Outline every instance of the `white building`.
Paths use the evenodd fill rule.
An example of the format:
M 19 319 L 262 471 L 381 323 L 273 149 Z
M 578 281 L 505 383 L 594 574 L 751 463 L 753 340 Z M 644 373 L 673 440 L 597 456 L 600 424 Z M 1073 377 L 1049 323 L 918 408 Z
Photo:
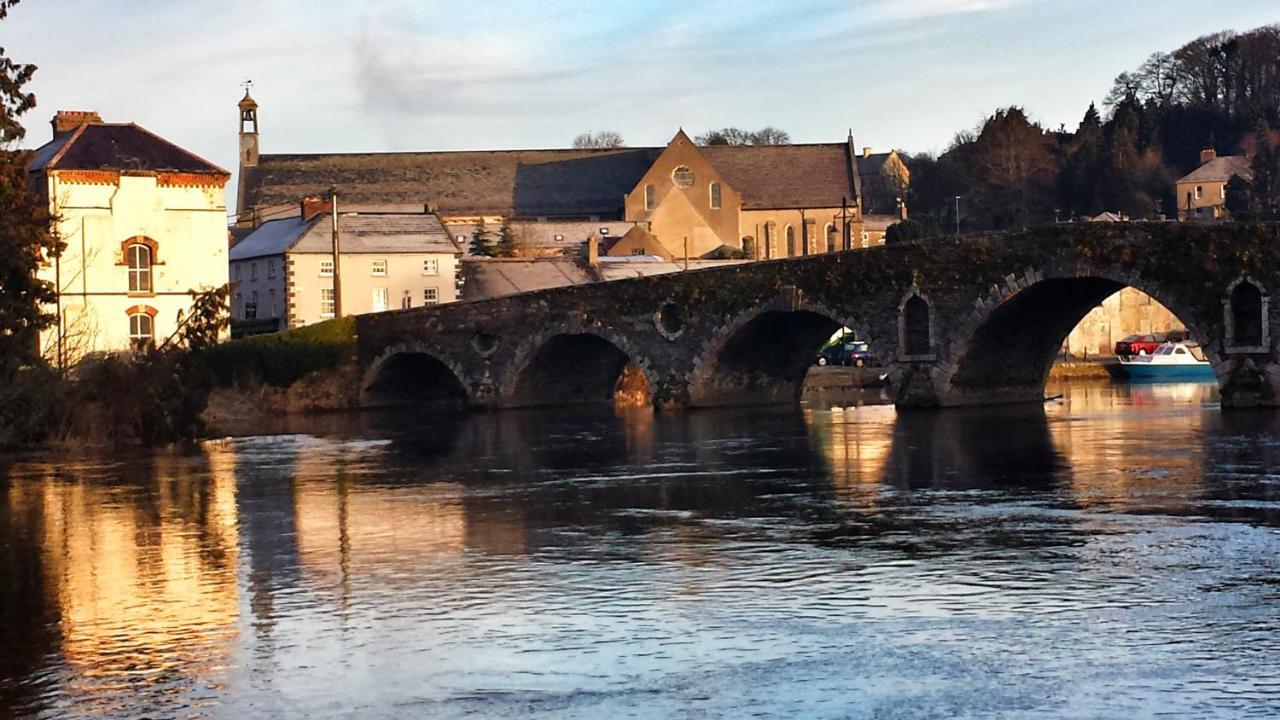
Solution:
M 334 263 L 331 215 L 329 205 L 306 201 L 301 216 L 265 222 L 230 250 L 230 264 L 233 287 L 233 321 L 241 328 L 266 331 L 310 324 L 334 317 L 338 313 L 350 315 L 438 304 L 457 300 L 458 261 L 463 250 L 452 240 L 437 216 L 426 213 L 344 213 L 339 216 L 340 246 L 339 263 Z M 340 309 L 334 287 L 341 287 Z
M 195 292 L 223 286 L 228 282 L 225 188 L 230 173 L 134 124 L 105 124 L 95 112 L 63 112 L 53 118 L 54 139 L 34 152 L 29 169 L 32 180 L 46 192 L 65 251 L 42 265 L 39 275 L 57 288 L 56 325 L 41 337 L 43 352 L 54 362 L 69 363 L 89 352 L 126 350 L 138 345 L 161 343 L 177 332 Z

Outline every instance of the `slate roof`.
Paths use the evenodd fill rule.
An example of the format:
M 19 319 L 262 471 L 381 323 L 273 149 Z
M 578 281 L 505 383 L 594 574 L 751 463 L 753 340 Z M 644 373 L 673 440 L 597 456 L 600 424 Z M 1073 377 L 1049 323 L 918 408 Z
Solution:
M 432 253 L 459 254 L 463 251 L 450 237 L 438 217 L 432 214 L 350 214 L 340 216 L 339 223 L 342 254 L 399 253 Z M 230 249 L 230 259 L 234 261 L 287 253 L 328 254 L 332 249 L 331 224 L 327 215 L 322 215 L 305 222 L 297 217 L 268 221 Z
M 1228 181 L 1237 174 L 1250 182 L 1253 178 L 1253 174 L 1250 161 L 1246 156 L 1240 155 L 1233 156 L 1220 156 L 1202 165 L 1178 180 L 1179 183 Z
M 733 189 L 741 195 L 744 209 L 807 208 L 812 207 L 840 207 L 842 196 L 854 201 L 847 143 L 763 146 L 706 146 L 698 149 Z
M 54 169 L 175 172 L 219 175 L 229 177 L 229 173 L 221 168 L 135 124 L 85 124 L 35 150 L 29 169 L 34 172 Z
M 534 150 L 302 155 L 261 155 L 258 167 L 245 170 L 245 209 L 296 203 L 303 196 L 320 193 L 336 185 L 340 197 L 351 203 L 434 203 L 438 212 L 448 215 L 500 215 L 525 218 L 543 217 L 620 216 L 624 194 L 631 191 L 661 152 L 662 147 L 609 150 Z
M 608 150 L 538 150 L 289 155 L 261 155 L 258 167 L 244 170 L 245 209 L 281 207 L 285 213 L 303 196 L 321 193 L 335 185 L 345 202 L 363 206 L 378 203 L 432 204 L 443 215 L 499 215 L 519 218 L 622 217 L 623 196 L 634 189 L 665 147 Z M 711 146 L 698 149 L 743 199 L 745 209 L 839 207 L 842 197 L 855 197 L 847 143 L 771 146 Z M 859 172 L 868 177 L 878 173 L 889 154 L 859 158 Z M 888 198 L 889 211 L 895 211 L 893 198 Z M 873 189 L 863 193 L 874 201 Z

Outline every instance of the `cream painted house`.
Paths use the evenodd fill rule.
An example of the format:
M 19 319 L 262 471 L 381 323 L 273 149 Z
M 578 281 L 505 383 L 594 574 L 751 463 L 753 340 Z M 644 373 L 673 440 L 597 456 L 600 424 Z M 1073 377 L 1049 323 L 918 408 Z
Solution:
M 176 332 L 196 292 L 223 286 L 228 281 L 225 185 L 231 176 L 224 170 L 134 124 L 104 123 L 96 112 L 61 112 L 53 120 L 54 139 L 34 152 L 29 169 L 31 178 L 47 195 L 65 251 L 41 264 L 40 277 L 54 284 L 58 293 L 56 326 L 41 336 L 42 349 L 50 360 L 65 365 L 90 352 L 123 351 L 140 345 L 161 344 Z
M 343 213 L 339 215 L 340 251 L 336 265 L 333 258 L 331 207 L 307 200 L 301 205 L 301 216 L 266 221 L 230 250 L 230 269 L 233 292 L 233 332 L 261 332 L 301 326 L 335 317 L 433 305 L 457 300 L 458 263 L 463 251 L 450 237 L 437 215 L 426 213 Z
M 1178 218 L 1183 221 L 1219 221 L 1227 219 L 1227 185 L 1233 177 L 1239 176 L 1246 180 L 1252 180 L 1253 174 L 1249 158 L 1243 155 L 1227 156 L 1218 156 L 1212 147 L 1201 150 L 1199 166 L 1190 173 L 1178 179 L 1175 184 L 1175 196 L 1178 200 Z

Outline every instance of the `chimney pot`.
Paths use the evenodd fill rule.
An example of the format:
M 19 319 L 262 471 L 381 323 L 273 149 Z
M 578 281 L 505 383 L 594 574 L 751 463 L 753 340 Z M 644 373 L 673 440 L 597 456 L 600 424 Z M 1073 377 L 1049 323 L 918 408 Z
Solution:
M 102 119 L 97 111 L 72 111 L 60 110 L 55 115 L 51 122 L 53 129 L 53 137 L 56 139 L 73 131 L 83 125 L 92 124 L 102 124 Z
M 1208 163 L 1216 158 L 1216 150 L 1210 146 L 1201 150 L 1200 155 L 1200 161 L 1201 165 Z
M 862 156 L 867 159 L 872 153 L 872 147 L 868 146 L 864 146 L 862 149 Z

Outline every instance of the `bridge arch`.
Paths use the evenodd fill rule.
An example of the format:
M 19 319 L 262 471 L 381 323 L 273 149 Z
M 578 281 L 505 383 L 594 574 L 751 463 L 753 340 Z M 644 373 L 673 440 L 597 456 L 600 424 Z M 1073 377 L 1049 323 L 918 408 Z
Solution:
M 466 378 L 459 365 L 427 344 L 411 343 L 389 347 L 372 363 L 361 379 L 360 402 L 362 407 L 417 407 L 448 406 L 457 407 L 469 405 L 472 398 Z
M 1005 285 L 995 286 L 974 301 L 971 309 L 956 325 L 951 346 L 934 373 L 934 390 L 940 405 L 960 405 L 1042 400 L 1049 372 L 1067 335 L 1103 300 L 1126 287 L 1138 289 L 1169 309 L 1185 326 L 1191 339 L 1201 346 L 1221 384 L 1227 367 L 1211 332 L 1211 322 L 1177 295 L 1133 270 L 1095 266 L 1078 261 L 1007 276 Z
M 648 360 L 635 349 L 626 337 L 603 327 L 567 323 L 555 326 L 527 339 L 517 347 L 510 365 L 511 369 L 501 389 L 502 404 L 507 407 L 530 407 L 560 405 L 615 403 L 651 407 L 657 383 Z
M 690 401 L 693 406 L 713 406 L 792 402 L 800 399 L 806 376 L 818 352 L 829 338 L 843 326 L 852 329 L 860 339 L 868 341 L 871 351 L 886 364 L 892 364 L 894 347 L 878 343 L 865 324 L 825 305 L 785 293 L 740 313 L 721 327 L 694 360 L 690 377 Z

